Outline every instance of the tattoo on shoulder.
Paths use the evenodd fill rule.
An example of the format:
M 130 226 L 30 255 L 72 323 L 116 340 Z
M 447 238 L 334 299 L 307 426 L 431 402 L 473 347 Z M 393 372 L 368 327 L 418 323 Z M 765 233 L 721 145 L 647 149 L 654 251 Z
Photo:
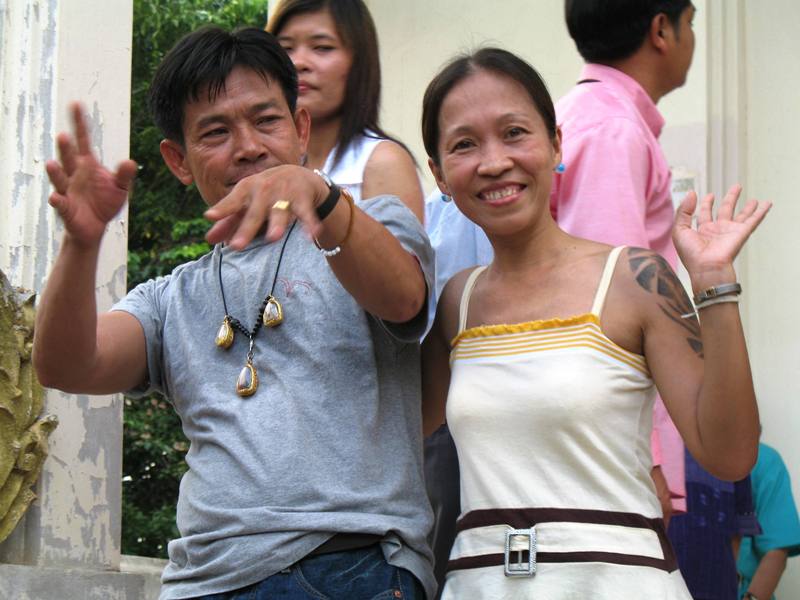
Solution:
M 700 326 L 696 316 L 684 319 L 681 315 L 694 312 L 694 308 L 683 286 L 665 259 L 652 251 L 638 248 L 629 248 L 628 253 L 629 264 L 638 284 L 644 289 L 659 296 L 659 307 L 665 316 L 682 328 L 687 336 L 686 340 L 690 347 L 699 357 L 703 359 L 703 346 L 700 333 Z

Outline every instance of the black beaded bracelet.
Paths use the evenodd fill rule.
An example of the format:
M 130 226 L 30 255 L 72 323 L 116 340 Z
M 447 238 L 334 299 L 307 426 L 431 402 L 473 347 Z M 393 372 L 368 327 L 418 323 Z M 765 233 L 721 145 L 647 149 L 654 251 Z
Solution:
M 338 203 L 341 193 L 339 186 L 332 182 L 328 176 L 321 171 L 315 169 L 314 172 L 322 178 L 329 187 L 329 193 L 325 200 L 315 208 L 317 216 L 320 221 L 324 220 L 332 211 Z

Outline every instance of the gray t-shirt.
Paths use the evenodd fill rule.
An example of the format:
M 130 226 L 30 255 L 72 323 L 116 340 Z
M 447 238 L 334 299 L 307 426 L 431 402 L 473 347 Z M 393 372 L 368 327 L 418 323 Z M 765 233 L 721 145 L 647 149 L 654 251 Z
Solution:
M 181 537 L 169 543 L 169 562 L 163 574 L 162 599 L 184 598 L 233 590 L 256 582 L 293 564 L 336 532 L 360 532 L 384 535 L 382 545 L 389 563 L 411 570 L 432 597 L 435 586 L 426 536 L 433 522 L 423 482 L 418 340 L 426 328 L 427 306 L 409 324 L 393 325 L 366 314 L 340 284 L 325 260 L 298 224 L 286 245 L 274 292 L 284 308 L 284 322 L 276 328 L 261 328 L 255 339 L 254 361 L 260 383 L 256 394 L 245 399 L 235 394 L 237 376 L 247 360 L 248 340 L 239 331 L 227 351 L 213 344 L 224 315 L 218 276 L 220 256 L 227 309 L 249 329 L 254 324 L 259 307 L 272 285 L 282 240 L 272 244 L 256 242 L 240 253 L 217 246 L 212 253 L 176 269 L 171 275 L 139 285 L 114 307 L 133 314 L 143 326 L 146 342 L 149 380 L 136 394 L 157 390 L 172 401 L 191 445 L 186 458 L 189 468 L 181 482 L 176 521 Z M 424 230 L 411 212 L 396 197 L 382 196 L 358 203 L 361 209 L 385 226 L 420 262 L 429 290 L 433 289 L 433 254 Z

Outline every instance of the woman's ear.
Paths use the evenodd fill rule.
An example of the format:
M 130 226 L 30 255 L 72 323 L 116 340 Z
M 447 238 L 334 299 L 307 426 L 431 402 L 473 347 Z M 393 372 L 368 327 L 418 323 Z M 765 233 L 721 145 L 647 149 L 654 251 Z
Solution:
M 450 196 L 449 188 L 445 182 L 441 168 L 432 158 L 428 158 L 428 165 L 436 181 L 438 187 L 441 192 L 446 195 Z
M 562 132 L 560 127 L 556 127 L 555 135 L 553 139 L 554 157 L 554 168 L 558 167 L 562 161 Z

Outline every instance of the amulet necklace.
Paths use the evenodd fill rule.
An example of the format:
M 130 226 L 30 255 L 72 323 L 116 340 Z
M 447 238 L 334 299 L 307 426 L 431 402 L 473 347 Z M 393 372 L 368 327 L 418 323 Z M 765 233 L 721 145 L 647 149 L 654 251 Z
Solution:
M 249 347 L 245 364 L 238 376 L 236 383 L 236 391 L 239 396 L 246 397 L 253 395 L 257 391 L 259 382 L 257 372 L 253 363 L 255 344 L 255 338 L 262 325 L 271 328 L 280 325 L 283 321 L 283 309 L 281 304 L 273 295 L 286 245 L 296 224 L 294 220 L 285 236 L 280 251 L 270 291 L 261 303 L 256 321 L 251 329 L 247 329 L 240 320 L 232 316 L 229 311 L 226 302 L 222 274 L 223 252 L 219 252 L 218 275 L 220 289 L 225 315 L 215 339 L 215 344 L 222 349 L 226 350 L 232 346 L 235 337 L 234 330 L 238 330 L 249 339 Z

